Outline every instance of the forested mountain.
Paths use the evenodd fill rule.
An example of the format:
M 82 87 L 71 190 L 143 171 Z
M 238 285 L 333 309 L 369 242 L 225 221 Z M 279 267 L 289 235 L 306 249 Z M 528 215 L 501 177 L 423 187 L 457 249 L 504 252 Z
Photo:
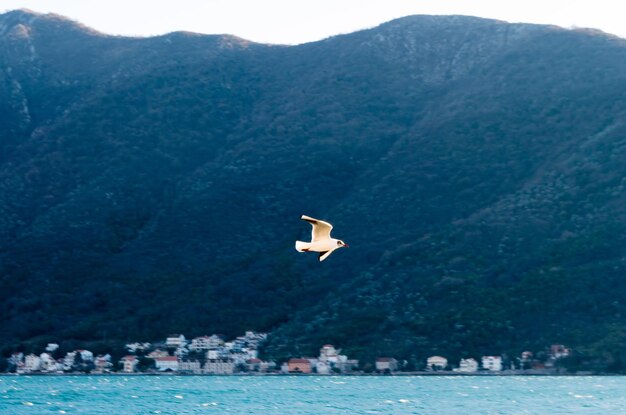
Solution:
M 216 332 L 231 335 L 250 329 L 271 332 L 266 354 L 275 357 L 313 353 L 327 341 L 362 359 L 384 354 L 414 360 L 436 353 L 452 357 L 537 349 L 560 342 L 579 350 L 590 367 L 626 370 L 626 41 L 602 33 L 456 16 L 408 16 L 371 29 L 296 46 L 261 45 L 231 36 L 211 36 L 180 32 L 152 38 L 115 37 L 99 33 L 57 15 L 42 15 L 23 10 L 0 15 L 0 335 L 5 352 L 21 343 L 27 347 L 53 341 L 98 342 L 103 347 L 130 340 L 154 340 L 176 331 L 192 336 Z M 333 234 L 351 244 L 322 263 L 293 249 L 294 240 L 307 237 L 311 227 L 298 219 L 302 213 L 333 222 Z

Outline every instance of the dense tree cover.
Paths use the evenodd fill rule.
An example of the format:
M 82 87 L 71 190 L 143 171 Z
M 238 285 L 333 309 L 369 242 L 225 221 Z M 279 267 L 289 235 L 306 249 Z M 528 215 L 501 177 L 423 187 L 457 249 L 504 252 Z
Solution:
M 566 367 L 625 372 L 626 258 L 626 41 L 601 34 L 464 17 L 411 16 L 368 30 L 293 47 L 254 44 L 234 37 L 179 33 L 143 39 L 104 36 L 61 17 L 18 11 L 0 15 L 0 334 L 4 351 L 33 349 L 53 340 L 69 350 L 77 343 L 105 347 L 160 338 L 173 331 L 192 336 L 215 332 L 232 336 L 251 329 L 272 333 L 264 353 L 275 358 L 312 353 L 329 341 L 356 358 L 394 355 L 414 365 L 433 352 L 452 358 L 541 350 L 551 343 L 564 343 L 578 350 Z M 336 235 L 352 245 L 323 263 L 293 250 L 293 241 L 310 233 L 307 224 L 297 220 L 304 213 L 333 221 Z

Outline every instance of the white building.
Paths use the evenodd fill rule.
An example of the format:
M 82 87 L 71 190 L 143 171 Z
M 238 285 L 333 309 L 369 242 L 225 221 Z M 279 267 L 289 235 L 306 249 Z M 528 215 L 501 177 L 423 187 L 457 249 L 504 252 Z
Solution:
M 21 352 L 13 352 L 9 358 L 9 363 L 14 364 L 19 363 L 17 362 L 23 361 L 24 357 L 24 354 Z
M 263 364 L 265 362 L 257 358 L 253 358 L 255 359 L 251 359 L 246 362 L 247 370 L 251 372 L 260 372 Z
M 211 361 L 206 361 L 203 372 L 207 374 L 231 374 L 234 372 L 235 364 L 234 362 L 225 360 L 215 360 Z
M 324 362 L 331 364 L 335 364 L 339 362 L 339 354 L 340 350 L 336 350 L 332 344 L 325 344 L 320 350 L 319 361 Z
M 79 355 L 83 365 L 88 362 L 93 362 L 93 353 L 90 351 L 82 349 L 70 352 L 68 351 L 63 359 L 63 370 L 68 371 L 75 369 L 76 359 Z
M 465 372 L 467 373 L 472 372 L 476 372 L 478 369 L 478 363 L 475 359 L 471 358 L 467 358 L 469 359 L 461 359 L 459 365 L 459 367 L 454 369 L 454 371 L 459 372 Z
M 202 373 L 201 365 L 199 361 L 195 360 L 191 361 L 183 361 L 179 362 L 178 371 L 183 373 L 187 373 L 198 374 Z
M 53 356 L 46 352 L 40 354 L 41 366 L 41 371 L 43 372 L 47 372 L 52 373 L 57 371 L 57 363 Z
M 255 359 L 258 358 L 258 352 L 257 350 L 253 348 L 246 347 L 241 350 L 241 354 L 244 356 L 245 360 Z
M 151 346 L 151 343 L 147 342 L 139 343 L 141 342 L 133 342 L 135 343 L 130 343 L 125 345 L 126 349 L 129 353 L 135 353 L 138 351 L 144 351 L 148 350 Z
M 379 357 L 378 359 L 377 357 L 375 364 L 376 370 L 380 372 L 384 372 L 388 371 L 391 372 L 396 371 L 398 367 L 398 363 L 396 359 L 395 358 L 387 357 Z
M 262 361 L 259 365 L 258 367 L 258 371 L 261 372 L 267 372 L 275 369 L 276 365 L 274 361 Z
M 209 344 L 210 342 L 210 337 L 208 336 L 200 336 L 202 337 L 197 337 L 193 339 L 192 340 L 189 349 L 193 351 L 206 350 L 210 348 Z
M 174 371 L 178 371 L 179 367 L 179 362 L 177 357 L 173 356 L 167 356 L 165 357 L 160 357 L 154 358 L 156 369 L 159 371 L 168 371 L 166 370 Z
M 59 345 L 55 343 L 48 343 L 45 350 L 47 352 L 52 352 L 56 351 L 59 347 Z
M 262 359 L 255 358 L 247 361 L 245 364 L 249 372 L 266 372 L 271 368 L 275 367 L 275 363 L 273 362 L 267 362 L 260 360 Z
M 41 369 L 41 361 L 40 357 L 32 353 L 26 356 L 25 357 L 24 368 L 24 372 L 27 373 L 38 371 Z
M 193 339 L 189 348 L 194 351 L 201 350 L 216 349 L 224 345 L 224 340 L 214 334 L 210 336 L 204 336 L 198 337 Z
M 80 355 L 82 359 L 83 362 L 92 362 L 94 358 L 93 353 L 90 351 L 82 349 L 77 350 L 77 351 Z
M 97 373 L 101 373 L 110 372 L 110 371 L 113 366 L 111 362 L 111 357 L 109 354 L 103 355 L 105 356 L 100 355 L 96 357 L 94 362 L 95 370 Z
M 427 359 L 426 371 L 427 370 L 444 370 L 447 366 L 448 362 L 446 358 L 445 357 L 437 356 L 432 356 Z
M 316 372 L 319 374 L 329 374 L 331 369 L 329 364 L 327 362 L 323 361 L 318 361 L 315 366 Z
M 501 371 L 502 369 L 502 361 L 501 356 L 483 356 L 482 359 L 482 368 L 491 371 Z
M 75 358 L 77 353 L 76 351 L 71 351 L 73 352 L 67 352 L 63 360 L 63 370 L 70 371 L 73 367 L 75 362 Z
M 267 337 L 267 333 L 258 333 L 251 331 L 246 331 L 244 336 L 239 337 L 236 339 L 243 341 L 248 347 L 257 349 L 261 342 L 265 341 Z
M 235 363 L 236 367 L 237 365 L 246 364 L 247 361 L 253 358 L 256 358 L 256 356 L 248 356 L 246 353 L 240 352 L 236 353 L 231 353 L 227 358 L 227 360 L 231 360 Z
M 244 347 L 245 348 L 223 349 L 218 349 L 217 354 L 219 359 L 224 359 L 233 360 L 236 365 L 244 363 L 249 360 L 258 358 L 257 350 Z M 215 353 L 211 353 L 210 359 L 214 359 Z M 213 350 L 209 350 L 210 353 Z
M 189 352 L 189 351 L 186 346 L 182 346 L 177 348 L 176 349 L 174 352 L 174 356 L 176 356 L 179 360 L 183 360 L 185 357 Z
M 186 341 L 185 336 L 181 334 L 172 334 L 174 335 L 169 335 L 166 339 L 166 346 L 168 347 L 177 348 L 185 346 L 187 342 Z
M 224 340 L 219 336 L 214 334 L 209 337 L 207 344 L 209 349 L 210 348 L 218 348 L 223 346 L 224 344 Z
M 318 359 L 311 359 L 311 365 L 317 369 L 318 373 L 322 373 L 327 370 L 329 372 L 335 370 L 335 371 L 346 372 L 352 371 L 358 367 L 358 360 L 349 360 L 347 356 L 339 354 L 342 349 L 336 349 L 332 344 L 324 344 L 320 350 L 320 354 Z M 322 363 L 318 369 L 317 361 Z M 323 371 L 319 372 L 319 370 Z
M 132 355 L 128 355 L 128 356 L 123 357 L 120 362 L 122 364 L 123 368 L 123 372 L 127 373 L 131 373 L 135 372 L 138 362 L 138 360 L 136 356 Z
M 153 359 L 160 357 L 164 357 L 169 356 L 169 353 L 167 351 L 163 351 L 159 349 L 156 349 L 148 354 L 146 357 Z

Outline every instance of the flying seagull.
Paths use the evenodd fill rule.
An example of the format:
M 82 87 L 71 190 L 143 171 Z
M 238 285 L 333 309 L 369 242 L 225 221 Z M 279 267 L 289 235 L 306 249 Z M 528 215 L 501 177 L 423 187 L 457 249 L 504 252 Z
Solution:
M 324 260 L 335 250 L 342 247 L 349 247 L 346 243 L 341 240 L 335 239 L 330 237 L 330 233 L 333 227 L 330 223 L 304 215 L 302 215 L 301 219 L 308 222 L 312 225 L 312 238 L 311 242 L 296 241 L 295 247 L 298 252 L 319 252 L 319 257 L 318 258 L 320 262 Z

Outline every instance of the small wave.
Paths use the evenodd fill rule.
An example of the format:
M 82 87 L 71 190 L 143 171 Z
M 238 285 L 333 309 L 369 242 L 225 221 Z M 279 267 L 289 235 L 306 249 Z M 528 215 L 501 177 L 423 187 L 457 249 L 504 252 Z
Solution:
M 399 399 L 398 402 L 403 403 L 410 403 L 410 400 L 406 399 Z

